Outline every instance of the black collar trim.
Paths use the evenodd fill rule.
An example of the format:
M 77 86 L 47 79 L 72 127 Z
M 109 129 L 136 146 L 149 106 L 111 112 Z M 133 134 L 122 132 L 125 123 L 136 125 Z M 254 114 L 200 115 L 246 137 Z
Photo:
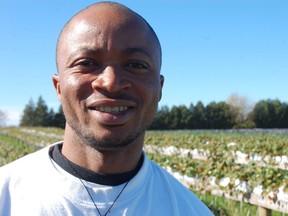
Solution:
M 136 168 L 134 170 L 127 172 L 119 174 L 107 174 L 97 173 L 82 167 L 70 161 L 70 164 L 68 161 L 61 152 L 62 147 L 62 143 L 57 145 L 56 144 L 50 154 L 51 158 L 63 169 L 74 176 L 78 178 L 80 177 L 86 181 L 92 182 L 97 184 L 115 186 L 120 185 L 128 181 L 134 177 L 137 174 L 141 167 L 143 163 L 144 158 L 143 153 Z

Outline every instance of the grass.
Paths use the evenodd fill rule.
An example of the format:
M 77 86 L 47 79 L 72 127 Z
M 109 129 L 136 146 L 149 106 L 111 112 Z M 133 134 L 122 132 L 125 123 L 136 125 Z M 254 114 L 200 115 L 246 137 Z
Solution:
M 213 196 L 207 193 L 202 194 L 194 191 L 194 192 L 211 210 L 214 214 L 216 216 L 253 216 L 258 215 L 258 207 L 247 203 L 235 201 L 234 200 L 226 199 L 222 197 Z M 272 211 L 272 216 L 287 216 L 287 214 L 275 211 Z
M 38 149 L 37 147 L 26 143 L 21 140 L 15 138 L 8 135 L 2 134 L 0 134 L 0 166 L 4 165 L 26 155 L 35 151 Z

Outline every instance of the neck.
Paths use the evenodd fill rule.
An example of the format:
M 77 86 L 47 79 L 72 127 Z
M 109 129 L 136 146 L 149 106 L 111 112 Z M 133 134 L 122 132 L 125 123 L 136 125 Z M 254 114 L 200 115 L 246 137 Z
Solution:
M 67 159 L 76 164 L 89 170 L 100 173 L 107 174 L 117 174 L 127 172 L 133 170 L 137 165 L 141 157 L 142 150 L 144 141 L 144 133 L 138 137 L 130 144 L 124 147 L 119 148 L 111 150 L 98 150 L 78 140 L 80 138 L 76 138 L 74 133 L 68 133 L 67 135 L 65 130 L 64 140 L 62 149 L 62 153 Z

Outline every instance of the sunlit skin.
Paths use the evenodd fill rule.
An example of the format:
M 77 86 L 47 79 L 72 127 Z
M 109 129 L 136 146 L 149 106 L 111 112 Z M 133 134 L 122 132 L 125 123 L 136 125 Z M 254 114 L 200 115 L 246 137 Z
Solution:
M 61 34 L 57 49 L 57 60 L 58 74 L 53 76 L 53 82 L 57 93 L 57 97 L 61 101 L 67 122 L 66 125 L 62 153 L 71 161 L 81 166 L 94 171 L 104 173 L 120 173 L 132 170 L 137 164 L 140 158 L 143 146 L 145 131 L 150 125 L 153 120 L 161 95 L 164 78 L 160 75 L 161 61 L 160 45 L 146 23 L 137 15 L 118 6 L 104 4 L 102 5 L 95 5 L 83 11 L 71 20 L 68 26 Z

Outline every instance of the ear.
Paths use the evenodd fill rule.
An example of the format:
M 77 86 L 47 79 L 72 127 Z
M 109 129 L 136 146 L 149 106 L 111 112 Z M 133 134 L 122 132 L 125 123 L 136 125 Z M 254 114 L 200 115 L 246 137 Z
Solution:
M 162 97 L 162 91 L 164 83 L 165 78 L 164 77 L 163 75 L 160 75 L 160 88 L 161 86 L 160 90 L 159 99 L 158 101 L 160 101 Z
M 58 100 L 61 102 L 61 93 L 60 82 L 60 78 L 58 74 L 54 74 L 52 77 L 53 85 L 54 83 L 54 88 L 55 88 Z

